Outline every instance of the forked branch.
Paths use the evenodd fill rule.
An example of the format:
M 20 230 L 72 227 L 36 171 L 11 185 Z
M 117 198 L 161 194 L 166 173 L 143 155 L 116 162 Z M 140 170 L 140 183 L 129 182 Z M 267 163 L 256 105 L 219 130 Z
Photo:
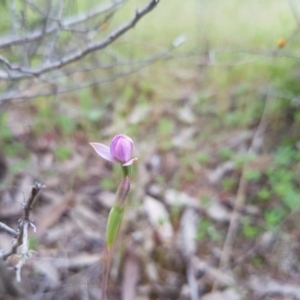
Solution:
M 5 66 L 6 72 L 4 71 L 0 72 L 0 80 L 19 80 L 29 78 L 36 77 L 48 72 L 59 69 L 67 65 L 75 62 L 94 52 L 105 48 L 110 45 L 115 41 L 121 36 L 131 29 L 147 14 L 156 7 L 160 0 L 151 0 L 145 7 L 140 10 L 137 10 L 134 17 L 111 33 L 101 41 L 88 43 L 84 48 L 73 52 L 55 60 L 49 61 L 48 59 L 45 64 L 39 67 L 35 68 L 26 67 L 13 64 L 5 57 L 0 57 L 0 62 Z M 56 30 L 55 29 L 51 30 L 51 32 Z

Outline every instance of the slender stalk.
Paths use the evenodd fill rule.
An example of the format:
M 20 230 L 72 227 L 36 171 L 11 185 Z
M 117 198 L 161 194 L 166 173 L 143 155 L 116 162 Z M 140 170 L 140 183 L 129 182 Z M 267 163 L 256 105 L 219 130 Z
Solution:
M 111 247 L 106 246 L 105 248 L 104 257 L 104 262 L 103 275 L 101 287 L 101 300 L 107 300 L 107 288 L 109 275 L 112 261 L 113 255 L 115 251 L 116 240 Z
M 116 195 L 116 199 L 115 204 L 111 210 L 109 214 L 107 225 L 106 234 L 106 243 L 104 255 L 103 266 L 103 274 L 101 286 L 101 300 L 107 300 L 107 288 L 109 275 L 113 256 L 114 255 L 115 247 L 120 227 L 122 221 L 123 213 L 125 206 L 125 201 L 128 195 L 130 188 L 130 180 L 127 175 L 130 168 L 126 167 L 122 167 L 127 169 L 124 173 L 125 176 L 121 182 L 118 188 Z
M 109 261 L 110 255 L 108 247 L 106 245 L 104 255 L 103 273 L 101 288 L 101 300 L 107 300 L 107 287 L 108 279 L 110 268 L 110 264 L 111 262 Z

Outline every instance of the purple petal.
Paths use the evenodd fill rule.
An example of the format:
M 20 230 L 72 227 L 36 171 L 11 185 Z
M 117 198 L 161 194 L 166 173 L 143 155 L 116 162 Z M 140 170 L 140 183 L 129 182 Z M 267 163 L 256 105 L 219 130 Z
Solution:
M 118 162 L 110 153 L 110 148 L 107 146 L 103 144 L 99 143 L 91 143 L 89 144 L 93 147 L 97 154 L 106 160 L 107 160 L 114 163 Z
M 120 135 L 116 135 L 113 139 L 110 145 L 110 152 L 113 157 L 119 161 L 125 163 L 130 160 L 133 150 L 134 146 L 132 140 L 132 139 L 125 135 L 121 134 Z
M 116 157 L 115 153 L 115 149 L 118 142 L 122 137 L 122 135 L 116 135 L 112 140 L 110 146 L 110 152 L 113 157 Z

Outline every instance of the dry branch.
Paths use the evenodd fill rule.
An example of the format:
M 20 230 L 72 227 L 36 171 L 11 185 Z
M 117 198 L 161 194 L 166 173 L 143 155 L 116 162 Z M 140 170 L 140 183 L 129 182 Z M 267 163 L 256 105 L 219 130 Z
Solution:
M 18 236 L 18 232 L 16 231 L 12 228 L 5 224 L 1 222 L 0 223 L 0 228 L 4 230 L 8 233 L 16 237 Z
M 0 48 L 6 48 L 12 46 L 21 45 L 25 43 L 31 43 L 36 41 L 44 37 L 57 31 L 58 29 L 63 30 L 71 30 L 72 27 L 81 23 L 87 22 L 89 20 L 99 15 L 106 13 L 110 11 L 115 10 L 125 3 L 125 1 L 115 1 L 117 2 L 108 3 L 97 7 L 91 10 L 90 12 L 73 17 L 68 18 L 62 21 L 57 19 L 58 24 L 47 27 L 45 30 L 39 30 L 29 33 L 23 37 L 17 37 L 9 35 L 4 37 L 0 39 Z M 33 3 L 27 3 L 33 7 Z M 45 15 L 44 15 L 45 18 L 50 17 Z
M 19 262 L 15 267 L 17 272 L 17 280 L 20 281 L 20 273 L 22 266 L 24 263 L 28 254 L 28 226 L 34 226 L 30 220 L 30 214 L 36 197 L 39 192 L 44 186 L 40 183 L 36 182 L 32 187 L 31 193 L 28 199 L 24 205 L 24 211 L 23 218 L 19 220 L 19 226 L 18 231 L 14 230 L 2 223 L 0 225 L 1 228 L 12 234 L 16 236 L 16 238 L 11 248 L 7 250 L 0 253 L 0 259 L 5 260 L 10 256 L 17 253 L 18 249 L 22 244 L 21 254 L 22 256 Z
M 43 66 L 36 68 L 29 68 L 12 64 L 5 57 L 0 57 L 0 62 L 9 70 L 6 74 L 3 70 L 0 74 L 0 80 L 18 80 L 32 77 L 36 77 L 53 70 L 59 69 L 67 65 L 77 61 L 83 58 L 89 54 L 94 52 L 105 48 L 111 44 L 121 36 L 131 29 L 136 25 L 138 21 L 153 9 L 154 9 L 159 2 L 159 0 L 151 0 L 145 7 L 140 10 L 137 10 L 134 17 L 130 20 L 111 33 L 101 41 L 88 43 L 86 47 L 82 50 L 78 50 L 63 57 L 59 59 L 52 61 L 47 60 L 47 62 Z M 51 30 L 52 33 L 55 29 Z

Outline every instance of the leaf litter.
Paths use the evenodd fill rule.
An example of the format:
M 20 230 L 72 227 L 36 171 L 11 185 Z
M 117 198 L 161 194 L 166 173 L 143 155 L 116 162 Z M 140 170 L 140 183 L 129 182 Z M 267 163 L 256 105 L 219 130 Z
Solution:
M 173 130 L 167 134 L 169 144 L 160 144 L 157 137 L 150 132 L 149 138 L 139 140 L 153 124 L 151 120 L 145 121 L 152 108 L 148 105 L 136 105 L 129 115 L 128 124 L 141 127 L 135 141 L 140 158 L 135 168 L 132 191 L 123 222 L 109 284 L 109 299 L 171 299 L 212 300 L 267 299 L 273 296 L 279 299 L 299 298 L 300 293 L 298 288 L 300 264 L 298 256 L 298 233 L 295 222 L 285 229 L 286 233 L 275 235 L 265 228 L 256 238 L 248 239 L 241 232 L 241 223 L 230 258 L 229 268 L 220 269 L 219 264 L 229 223 L 232 217 L 237 185 L 224 189 L 224 179 L 230 178 L 238 184 L 241 170 L 233 157 L 225 162 L 217 153 L 215 149 L 229 148 L 237 155 L 245 152 L 254 134 L 252 129 L 239 130 L 233 129 L 231 133 L 226 129 L 212 127 L 211 138 L 203 141 L 197 135 L 202 121 L 194 107 L 195 101 L 190 98 L 190 103 L 178 111 L 173 111 L 181 100 L 173 107 L 168 104 L 161 105 L 162 112 L 156 112 L 155 120 L 168 113 L 173 119 Z M 8 122 L 12 134 L 11 139 L 20 142 L 27 150 L 26 158 L 1 154 L 7 162 L 8 170 L 1 186 L 0 211 L 0 220 L 15 229 L 22 212 L 22 203 L 32 184 L 38 179 L 48 186 L 40 195 L 31 216 L 37 229 L 36 233 L 30 232 L 30 248 L 35 251 L 27 261 L 22 274 L 22 290 L 33 299 L 98 299 L 102 268 L 102 254 L 104 247 L 106 219 L 114 200 L 114 185 L 109 182 L 103 183 L 104 179 L 118 176 L 110 165 L 98 159 L 88 144 L 89 138 L 85 131 L 74 129 L 71 139 L 54 128 L 43 132 L 35 132 L 32 113 L 26 104 L 12 105 L 8 113 L 10 120 L 24 117 L 23 126 L 16 126 L 13 121 Z M 260 203 L 248 201 L 239 213 L 243 222 L 262 222 L 262 212 L 264 208 Z M 263 172 L 270 164 L 273 156 L 259 153 L 249 164 L 252 169 Z M 108 125 L 103 129 L 103 134 L 108 135 L 124 128 L 125 120 Z M 207 161 L 197 161 L 196 154 L 200 148 L 211 154 Z M 247 196 L 253 197 L 257 190 L 257 183 L 248 182 L 246 189 Z M 0 249 L 9 247 L 10 237 L 0 232 Z M 57 149 L 63 146 L 70 149 L 70 153 L 61 152 L 59 157 Z M 28 165 L 16 167 L 21 160 L 26 160 Z M 218 290 L 212 289 L 217 282 Z

